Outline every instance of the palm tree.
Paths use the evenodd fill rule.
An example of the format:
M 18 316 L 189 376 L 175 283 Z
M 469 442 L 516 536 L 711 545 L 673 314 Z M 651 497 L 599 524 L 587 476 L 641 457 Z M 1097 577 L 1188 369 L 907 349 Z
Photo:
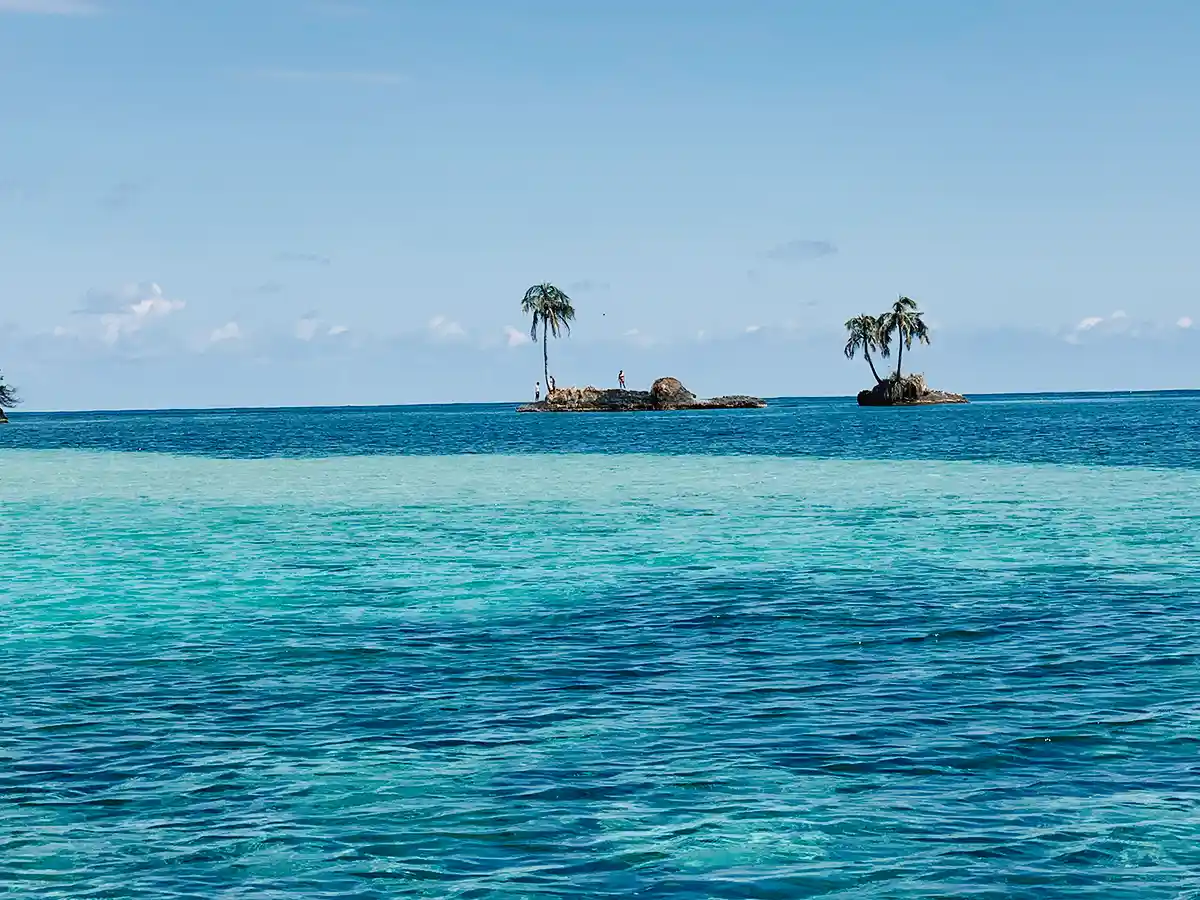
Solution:
M 897 339 L 898 347 L 897 369 L 895 375 L 896 381 L 900 380 L 903 351 L 911 348 L 914 340 L 928 345 L 930 341 L 927 327 L 922 318 L 922 314 L 915 301 L 905 296 L 901 295 L 888 311 L 881 315 L 878 321 L 882 344 L 888 346 L 894 333 Z
M 12 407 L 20 403 L 20 400 L 12 386 L 4 383 L 3 376 L 0 374 L 0 412 L 5 407 Z
M 849 320 L 845 324 L 848 336 L 844 351 L 846 359 L 853 359 L 860 348 L 878 384 L 882 382 L 870 354 L 871 349 L 878 350 L 885 359 L 889 354 L 889 348 L 885 336 L 881 334 L 878 318 L 867 314 L 862 314 Z
M 548 337 L 552 335 L 557 338 L 564 332 L 570 335 L 570 322 L 575 318 L 575 310 L 569 297 L 560 289 L 548 282 L 529 287 L 523 298 L 521 305 L 522 311 L 532 317 L 530 334 L 532 340 L 536 341 L 540 327 L 543 345 L 544 372 L 545 384 L 549 390 L 548 359 Z

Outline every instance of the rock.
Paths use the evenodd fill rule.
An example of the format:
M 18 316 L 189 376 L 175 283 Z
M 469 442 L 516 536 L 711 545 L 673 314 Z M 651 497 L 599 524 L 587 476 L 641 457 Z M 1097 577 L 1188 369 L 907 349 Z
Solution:
M 730 409 L 753 408 L 764 408 L 768 405 L 760 398 L 744 395 L 727 395 L 705 400 L 698 400 L 689 407 L 680 408 L 705 409 Z
M 5 414 L 3 409 L 0 409 L 0 424 L 8 423 L 8 420 Z
M 872 389 L 861 391 L 857 396 L 857 401 L 860 406 L 897 406 L 968 403 L 967 399 L 962 395 L 929 389 L 923 375 L 915 374 L 898 379 L 894 376 L 878 384 Z
M 695 394 L 685 388 L 678 379 L 671 377 L 664 377 L 656 380 L 651 386 L 650 395 L 651 402 L 658 408 L 670 408 L 687 406 L 695 403 L 697 399 Z
M 668 377 L 656 380 L 649 391 L 634 391 L 618 389 L 563 387 L 549 392 L 544 400 L 518 407 L 518 412 L 618 412 L 717 409 L 761 408 L 767 405 L 762 399 L 743 395 L 719 397 L 707 400 L 697 399 L 696 395 L 685 388 L 678 379 Z

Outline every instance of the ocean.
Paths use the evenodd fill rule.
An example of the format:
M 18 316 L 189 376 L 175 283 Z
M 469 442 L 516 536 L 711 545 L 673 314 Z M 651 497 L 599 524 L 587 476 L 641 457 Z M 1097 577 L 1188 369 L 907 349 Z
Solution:
M 765 410 L 593 415 L 518 415 L 508 406 L 13 415 L 0 440 L 0 897 L 27 898 L 781 898 L 1200 898 L 1200 394 L 980 397 L 971 406 L 861 410 L 850 400 L 778 400 Z

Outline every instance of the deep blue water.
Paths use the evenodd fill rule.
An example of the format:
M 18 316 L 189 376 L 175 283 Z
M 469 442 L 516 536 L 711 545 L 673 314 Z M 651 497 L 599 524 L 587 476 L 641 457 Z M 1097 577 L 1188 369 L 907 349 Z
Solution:
M 930 459 L 1186 467 L 1200 466 L 1200 392 L 1175 391 L 1154 393 L 979 396 L 971 405 L 864 411 L 845 398 L 773 400 L 767 410 L 653 414 L 513 415 L 514 405 L 479 405 L 148 412 L 13 414 L 23 427 L 0 433 L 0 447 L 180 453 L 232 458 L 360 455 L 567 452 L 574 453 L 743 454 L 872 459 Z
M 841 898 L 1200 898 L 1200 394 L 987 398 L 966 407 L 862 411 L 846 400 L 780 400 L 766 410 L 617 416 L 518 416 L 508 407 L 16 415 L 0 439 L 0 897 L 29 898 Z

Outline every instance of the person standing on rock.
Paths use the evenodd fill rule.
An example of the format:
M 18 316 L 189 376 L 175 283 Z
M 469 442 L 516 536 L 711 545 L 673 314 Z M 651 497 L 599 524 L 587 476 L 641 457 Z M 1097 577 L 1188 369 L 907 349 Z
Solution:
M 548 377 L 547 396 L 551 392 L 556 391 L 556 383 L 555 379 L 552 375 Z
M 540 401 L 540 380 L 535 383 L 535 402 Z
M 626 390 L 626 382 L 624 372 L 623 370 L 619 370 L 618 377 L 619 388 L 622 390 Z

